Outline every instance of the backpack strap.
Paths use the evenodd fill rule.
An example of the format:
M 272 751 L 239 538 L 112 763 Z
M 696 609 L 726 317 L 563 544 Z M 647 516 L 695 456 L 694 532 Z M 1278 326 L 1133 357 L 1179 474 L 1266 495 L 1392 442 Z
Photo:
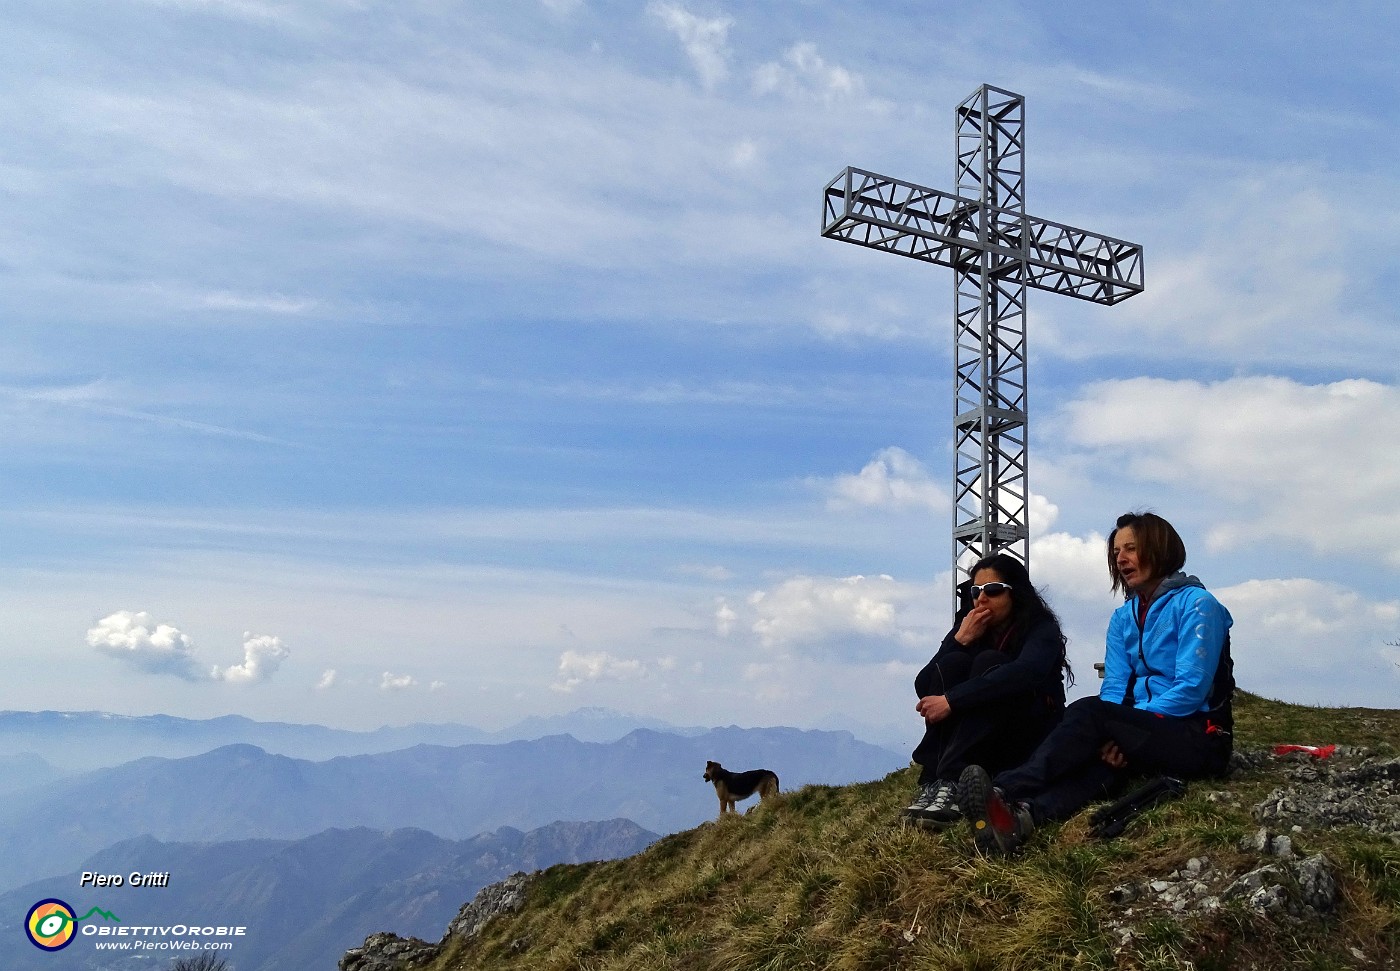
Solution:
M 1229 734 L 1233 733 L 1233 713 L 1232 702 L 1236 684 L 1233 674 L 1234 667 L 1231 652 L 1230 634 L 1227 629 L 1220 657 L 1207 701 L 1207 713 L 1209 722 L 1216 730 Z

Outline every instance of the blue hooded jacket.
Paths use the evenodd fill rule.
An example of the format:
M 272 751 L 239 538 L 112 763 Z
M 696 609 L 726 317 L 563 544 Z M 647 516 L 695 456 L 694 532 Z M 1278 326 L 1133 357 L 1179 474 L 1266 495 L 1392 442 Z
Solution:
M 1164 579 L 1149 602 L 1145 622 L 1138 626 L 1139 597 L 1131 597 L 1111 615 L 1107 633 L 1104 680 L 1100 692 L 1100 699 L 1178 718 L 1206 710 L 1208 698 L 1232 617 L 1196 577 L 1178 572 Z

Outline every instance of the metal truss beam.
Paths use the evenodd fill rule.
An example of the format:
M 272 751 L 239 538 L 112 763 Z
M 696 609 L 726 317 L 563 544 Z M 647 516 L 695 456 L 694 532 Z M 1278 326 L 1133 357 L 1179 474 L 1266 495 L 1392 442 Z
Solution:
M 1013 271 L 1029 286 L 1102 304 L 1114 304 L 1143 291 L 1142 246 L 1094 232 L 1006 210 L 992 212 L 961 196 L 849 167 L 827 184 L 821 235 L 952 268 L 969 258 L 964 250 L 986 248 L 1017 260 Z M 982 243 L 983 220 L 989 223 L 986 244 Z

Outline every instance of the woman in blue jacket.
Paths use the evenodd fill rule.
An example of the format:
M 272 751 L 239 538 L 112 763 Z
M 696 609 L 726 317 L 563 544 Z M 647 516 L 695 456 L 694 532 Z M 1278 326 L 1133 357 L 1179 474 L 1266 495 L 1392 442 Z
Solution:
M 1004 552 L 981 559 L 968 571 L 970 587 L 964 605 L 936 654 L 915 678 L 916 710 L 925 722 L 924 734 L 912 757 L 922 768 L 916 798 L 902 813 L 907 818 L 935 829 L 961 819 L 956 800 L 958 779 L 966 765 L 977 762 L 994 770 L 1020 764 L 1059 721 L 1065 706 L 1066 641 L 1055 614 L 1031 583 L 1024 565 Z
M 1130 513 L 1120 517 L 1108 540 L 1108 567 L 1114 590 L 1125 593 L 1126 602 L 1113 613 L 1108 626 L 1103 684 L 1098 697 L 1081 699 L 1069 706 L 1062 721 L 1023 765 L 991 776 L 983 766 L 969 765 L 960 778 L 959 803 L 973 825 L 975 842 L 986 853 L 1007 853 L 1017 849 L 1037 824 L 1067 818 L 1094 801 L 1110 794 L 1125 772 L 1158 772 L 1181 778 L 1199 778 L 1225 773 L 1231 752 L 1233 676 L 1227 641 L 1233 618 L 1196 578 L 1182 572 L 1187 555 L 1183 541 L 1168 521 L 1152 513 Z

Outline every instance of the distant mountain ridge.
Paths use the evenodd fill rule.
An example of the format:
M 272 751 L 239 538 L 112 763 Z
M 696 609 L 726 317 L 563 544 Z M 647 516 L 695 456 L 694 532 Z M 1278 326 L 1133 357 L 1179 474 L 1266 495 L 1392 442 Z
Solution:
M 465 724 L 447 723 L 381 727 L 372 731 L 352 731 L 311 724 L 258 721 L 235 714 L 196 720 L 161 714 L 132 716 L 95 711 L 0 711 L 0 752 L 38 756 L 55 769 L 76 772 L 117 765 L 147 756 L 179 758 L 238 743 L 254 744 L 268 752 L 312 760 L 393 751 L 421 744 L 455 745 L 525 740 L 566 733 L 582 741 L 611 742 L 640 727 L 683 735 L 701 734 L 708 729 L 667 725 L 664 721 L 593 707 L 560 715 L 531 717 L 495 733 Z M 23 773 L 15 773 L 0 792 L 22 787 Z
M 201 844 L 165 843 L 146 835 L 120 843 L 83 860 L 76 871 L 0 894 L 0 913 L 21 917 L 38 900 L 57 897 L 83 909 L 99 904 L 125 923 L 173 924 L 199 918 L 245 924 L 249 932 L 228 956 L 240 971 L 302 971 L 333 966 L 334 956 L 386 923 L 414 934 L 438 936 L 463 899 L 516 871 L 629 856 L 648 846 L 658 837 L 629 821 L 616 819 L 602 822 L 556 823 L 526 833 L 509 827 L 456 842 L 419 830 L 332 829 L 297 841 L 263 839 Z M 19 934 L 0 935 L 0 966 L 9 971 L 51 971 L 56 958 L 35 949 Z M 171 886 L 165 889 L 79 888 L 79 872 L 112 874 L 172 872 Z M 151 957 L 104 959 L 102 968 L 151 968 Z M 82 941 L 74 953 L 97 955 L 90 945 Z
M 181 759 L 149 757 L 11 794 L 0 806 L 0 889 L 70 869 L 101 848 L 141 835 L 177 842 L 252 839 L 299 839 L 327 829 L 365 827 L 382 830 L 415 827 L 453 840 L 508 826 L 527 831 L 553 822 L 625 818 L 662 835 L 692 826 L 717 813 L 713 789 L 700 779 L 706 759 L 716 759 L 735 769 L 766 767 L 778 772 L 786 789 L 809 783 L 840 784 L 877 778 L 908 763 L 905 755 L 861 742 L 845 732 L 728 728 L 687 737 L 640 728 L 610 743 L 581 742 L 567 735 L 498 744 L 420 745 L 397 751 L 311 761 L 268 753 L 253 745 L 237 744 Z

